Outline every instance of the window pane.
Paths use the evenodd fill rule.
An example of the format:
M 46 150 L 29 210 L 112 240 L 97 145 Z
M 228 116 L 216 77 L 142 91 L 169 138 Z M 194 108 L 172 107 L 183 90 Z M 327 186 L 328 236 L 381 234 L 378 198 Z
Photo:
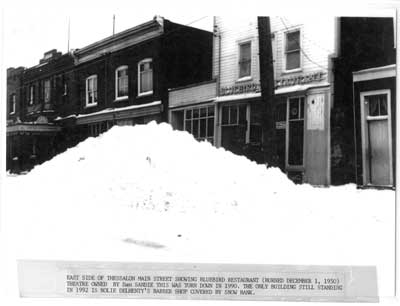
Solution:
M 202 138 L 206 137 L 206 119 L 200 119 L 200 137 Z
M 207 137 L 213 137 L 214 135 L 214 118 L 208 118 L 207 127 Z
M 229 124 L 229 108 L 227 106 L 223 106 L 222 109 L 222 124 Z
M 387 102 L 386 95 L 381 95 L 380 100 L 380 115 L 383 116 L 381 115 L 385 115 L 389 114 L 387 112 Z
M 208 107 L 208 116 L 214 116 L 214 108 L 215 107 L 212 106 Z
M 152 63 L 150 60 L 149 62 L 145 62 L 139 65 L 140 77 L 140 85 L 139 89 L 140 93 L 148 92 L 153 90 L 153 80 Z
M 203 118 L 207 116 L 207 108 L 203 108 L 205 107 L 201 108 L 200 109 L 200 117 Z
M 199 121 L 198 119 L 194 119 L 193 122 L 193 134 L 195 138 L 196 138 L 200 137 L 198 136 L 199 132 Z
M 251 45 L 250 43 L 240 44 L 240 61 L 243 61 L 250 60 L 251 56 Z
M 302 118 L 303 120 L 304 116 L 304 98 L 300 98 L 300 118 Z
M 239 65 L 239 78 L 252 75 L 251 74 L 251 43 L 247 43 L 240 45 Z
M 236 106 L 231 106 L 230 109 L 230 117 L 229 124 L 238 124 L 238 117 L 237 119 L 238 113 L 238 107 Z
M 247 120 L 246 115 L 247 111 L 246 113 L 247 106 L 245 105 L 240 105 L 239 108 L 239 124 L 246 124 Z
M 276 122 L 286 121 L 286 117 L 287 109 L 286 103 L 280 103 L 276 105 Z
M 195 108 L 197 109 L 193 109 L 193 118 L 198 118 L 199 116 L 199 109 Z
M 298 119 L 299 117 L 299 99 L 297 98 L 293 99 L 290 99 L 289 102 L 289 119 Z
M 302 120 L 298 121 L 290 121 L 289 124 L 289 144 L 288 161 L 289 165 L 302 165 L 303 163 L 303 144 L 304 126 L 304 122 L 305 121 Z
M 300 67 L 300 51 L 296 51 L 296 52 L 287 53 L 286 56 L 286 70 L 288 70 L 295 69 Z
M 187 119 L 191 119 L 192 117 L 192 111 L 190 108 L 189 110 L 185 110 L 185 118 Z
M 252 75 L 251 74 L 251 62 L 249 61 L 244 61 L 240 63 L 240 67 L 239 78 L 240 78 Z
M 192 127 L 190 126 L 192 126 L 191 122 L 192 124 L 191 120 L 185 120 L 185 130 L 190 133 L 191 133 L 192 129 Z
M 300 32 L 298 31 L 294 32 L 288 33 L 286 35 L 286 51 L 290 51 L 297 50 L 300 48 Z

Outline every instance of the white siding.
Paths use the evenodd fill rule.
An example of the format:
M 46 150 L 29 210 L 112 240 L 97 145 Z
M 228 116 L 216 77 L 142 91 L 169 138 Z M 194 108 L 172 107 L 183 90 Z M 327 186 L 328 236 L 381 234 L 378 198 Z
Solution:
M 216 82 L 207 83 L 175 90 L 169 91 L 169 106 L 170 108 L 188 105 L 198 103 L 204 102 L 213 98 L 215 98 L 216 94 Z
M 306 74 L 311 72 L 320 71 L 328 72 L 328 56 L 334 53 L 334 32 L 335 22 L 334 17 L 325 16 L 320 18 L 307 16 L 302 19 L 301 17 L 297 18 L 289 17 L 271 17 L 271 30 L 274 35 L 272 43 L 274 58 L 274 66 L 275 78 L 279 78 L 290 75 Z M 285 32 L 296 29 L 300 29 L 301 61 L 301 71 L 290 73 L 285 73 L 284 64 L 284 54 Z
M 220 35 L 221 43 L 221 69 L 220 86 L 231 86 L 237 83 L 239 71 L 239 44 L 244 42 L 251 41 L 251 54 L 252 58 L 251 65 L 251 82 L 259 83 L 259 75 L 258 40 L 257 17 L 251 17 L 247 18 L 243 17 L 215 17 L 215 24 L 217 33 Z M 215 36 L 214 41 L 213 66 L 214 77 L 217 77 L 219 70 L 218 71 L 219 55 L 219 37 Z

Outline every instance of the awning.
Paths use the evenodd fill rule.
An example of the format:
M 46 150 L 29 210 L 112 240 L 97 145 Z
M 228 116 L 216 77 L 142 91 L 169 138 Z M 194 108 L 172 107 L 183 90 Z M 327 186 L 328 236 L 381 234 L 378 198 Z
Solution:
M 18 123 L 18 124 L 7 126 L 7 135 L 29 134 L 53 134 L 58 132 L 61 131 L 61 127 L 56 125 L 48 124 L 25 123 Z
M 81 114 L 76 116 L 76 124 L 79 125 L 100 122 L 104 121 L 122 119 L 126 119 L 145 116 L 159 114 L 162 110 L 162 105 L 161 101 L 155 101 L 150 103 L 139 105 L 134 105 L 125 107 L 117 108 L 108 108 L 97 112 L 86 114 Z

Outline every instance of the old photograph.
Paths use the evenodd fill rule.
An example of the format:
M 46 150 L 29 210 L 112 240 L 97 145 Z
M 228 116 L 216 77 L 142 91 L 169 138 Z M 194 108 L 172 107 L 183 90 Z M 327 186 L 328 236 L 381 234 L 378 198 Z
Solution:
M 26 3 L 23 13 L 16 4 L 3 8 L 3 90 L 1 98 L 2 126 L 1 222 L 2 264 L 7 277 L 0 281 L 4 299 L 14 306 L 31 297 L 86 298 L 107 298 L 100 303 L 119 303 L 108 298 L 341 301 L 390 301 L 396 294 L 396 107 L 397 103 L 396 54 L 399 11 L 392 2 L 347 11 L 331 5 L 324 11 L 301 10 L 284 14 L 281 6 L 271 7 L 265 2 L 249 14 L 241 14 L 239 7 L 230 14 L 215 13 L 211 6 L 186 14 L 172 11 L 178 4 L 163 11 L 143 2 L 139 6 L 117 1 L 95 9 L 91 5 L 59 7 L 49 2 L 47 8 Z M 75 299 L 70 303 L 86 305 L 85 300 Z

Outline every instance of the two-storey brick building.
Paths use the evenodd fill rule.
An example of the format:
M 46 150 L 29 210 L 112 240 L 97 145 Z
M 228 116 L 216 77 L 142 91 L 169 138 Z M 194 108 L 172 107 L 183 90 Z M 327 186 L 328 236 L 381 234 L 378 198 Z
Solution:
M 212 33 L 198 29 L 174 23 L 157 16 L 152 20 L 61 56 L 54 50 L 47 53 L 39 65 L 26 69 L 22 73 L 21 100 L 16 102 L 22 106 L 19 126 L 28 125 L 38 130 L 39 124 L 42 128 L 40 132 L 52 137 L 40 140 L 24 130 L 25 137 L 20 143 L 28 148 L 22 150 L 12 145 L 13 141 L 11 137 L 17 128 L 9 124 L 8 129 L 10 148 L 10 160 L 7 168 L 12 168 L 12 159 L 21 155 L 28 155 L 37 159 L 21 165 L 18 169 L 27 169 L 36 163 L 41 162 L 75 144 L 88 136 L 96 136 L 115 125 L 130 125 L 146 123 L 152 120 L 165 121 L 168 107 L 168 88 L 211 79 Z

